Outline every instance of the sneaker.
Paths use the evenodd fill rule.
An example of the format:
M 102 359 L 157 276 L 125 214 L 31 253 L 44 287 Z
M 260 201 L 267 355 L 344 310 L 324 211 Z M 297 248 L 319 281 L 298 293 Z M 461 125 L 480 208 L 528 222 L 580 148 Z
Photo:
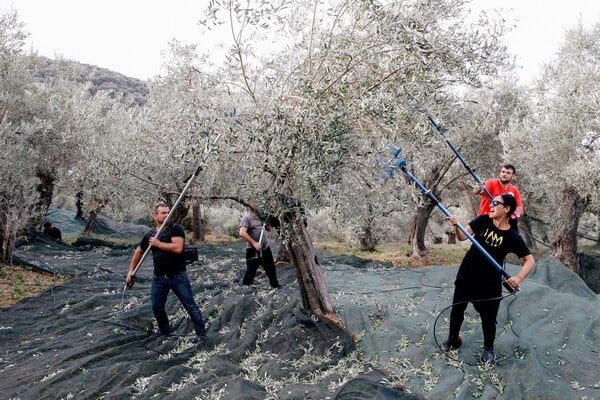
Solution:
M 460 348 L 462 344 L 462 340 L 461 336 L 456 337 L 458 338 L 450 337 L 440 346 L 441 350 L 447 352 L 452 350 L 456 350 Z
M 486 365 L 493 365 L 495 362 L 495 357 L 494 353 L 492 349 L 485 349 L 483 354 L 481 357 L 481 362 Z

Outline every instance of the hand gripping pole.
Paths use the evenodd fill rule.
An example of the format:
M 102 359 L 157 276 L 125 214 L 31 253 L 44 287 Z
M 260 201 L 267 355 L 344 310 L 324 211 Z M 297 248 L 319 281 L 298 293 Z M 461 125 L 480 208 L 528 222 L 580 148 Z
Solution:
M 427 117 L 429 121 L 436 129 L 441 135 L 445 141 L 455 154 L 467 170 L 475 180 L 481 187 L 487 196 L 493 201 L 493 196 L 488 190 L 485 185 L 482 181 L 461 155 L 454 145 L 452 143 L 445 133 L 432 117 L 427 113 Z
M 419 188 L 425 195 L 429 197 L 444 214 L 448 217 L 452 217 L 452 214 L 446 209 L 432 192 L 432 191 L 424 186 L 406 167 L 406 160 L 398 156 L 403 149 L 390 144 L 390 148 L 394 157 L 392 161 L 393 165 L 388 171 L 390 177 L 392 176 L 394 167 L 399 169 L 407 175 Z M 475 239 L 460 223 L 457 223 L 457 227 L 473 244 L 507 280 L 511 277 L 508 273 Z M 514 292 L 519 290 L 518 286 L 514 288 L 507 284 L 505 286 L 509 291 Z
M 191 185 L 193 181 L 199 174 L 202 169 L 202 165 L 198 165 L 196 169 L 192 175 L 189 179 L 186 185 L 175 202 L 164 221 L 156 232 L 155 236 L 157 236 L 162 232 L 163 228 L 167 226 L 170 219 L 174 211 L 180 203 L 184 197 L 187 191 Z M 135 275 L 144 260 L 151 249 L 151 246 L 148 246 L 136 266 L 132 273 L 132 278 L 135 278 Z M 133 286 L 134 280 L 132 279 L 131 283 L 125 285 L 124 292 L 127 288 L 131 288 Z

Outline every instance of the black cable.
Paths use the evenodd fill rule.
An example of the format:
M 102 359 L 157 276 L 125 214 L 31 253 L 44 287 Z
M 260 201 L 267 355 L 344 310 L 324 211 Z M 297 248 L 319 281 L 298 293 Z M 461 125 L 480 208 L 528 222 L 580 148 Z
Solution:
M 454 303 L 448 306 L 441 311 L 436 318 L 432 329 L 434 342 L 437 348 L 448 358 L 459 363 L 461 361 L 457 358 L 453 357 L 450 352 L 442 348 L 437 339 L 436 328 L 438 321 L 443 313 L 450 309 L 454 306 L 460 304 L 481 302 L 488 301 L 501 300 L 513 296 L 516 300 L 516 292 L 513 292 L 506 295 L 493 298 L 472 300 L 467 300 Z M 502 357 L 496 358 L 495 362 L 497 363 L 503 361 L 507 359 L 512 356 L 506 356 Z M 511 329 L 512 331 L 512 324 Z

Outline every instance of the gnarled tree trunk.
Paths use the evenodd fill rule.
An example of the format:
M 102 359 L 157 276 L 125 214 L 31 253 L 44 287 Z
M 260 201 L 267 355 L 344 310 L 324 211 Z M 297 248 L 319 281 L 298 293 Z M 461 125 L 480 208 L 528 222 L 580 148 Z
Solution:
M 76 194 L 76 209 L 77 209 L 75 218 L 83 220 L 84 219 L 83 204 L 83 191 L 79 190 Z
M 360 247 L 361 251 L 365 251 L 370 252 L 375 251 L 376 246 L 378 241 L 373 231 L 374 221 L 374 217 L 367 217 L 362 226 L 360 232 L 359 237 Z
M 287 216 L 292 218 L 285 218 L 281 225 L 284 242 L 287 246 L 289 255 L 292 262 L 295 266 L 300 289 L 303 307 L 314 315 L 323 320 L 327 320 L 340 326 L 339 317 L 336 315 L 328 293 L 321 265 L 319 263 L 308 232 L 301 218 L 296 215 L 292 215 L 288 212 Z
M 192 220 L 193 238 L 194 242 L 204 242 L 206 239 L 206 219 L 203 218 L 202 215 L 200 202 L 198 198 L 194 197 L 192 200 Z
M 409 237 L 409 241 L 412 251 L 411 256 L 420 257 L 428 255 L 429 251 L 425 245 L 425 235 L 428 222 L 432 212 L 436 205 L 427 195 L 423 194 L 419 199 L 419 203 L 412 220 L 411 228 Z M 440 196 L 438 192 L 438 188 L 445 175 L 449 170 L 456 157 L 441 161 L 441 162 L 433 166 L 428 177 L 422 181 L 424 186 L 429 190 L 434 197 L 441 201 Z
M 35 207 L 30 217 L 31 218 L 29 228 L 33 230 L 36 230 L 40 228 L 50 206 L 51 205 L 55 183 L 54 172 L 39 168 L 38 167 L 36 174 L 39 179 L 39 183 L 36 188 L 39 196 L 39 199 L 35 205 Z
M 427 225 L 435 204 L 427 198 L 423 198 L 423 202 L 417 206 L 417 210 L 413 217 L 409 239 L 412 251 L 411 256 L 423 257 L 430 253 L 425 244 L 425 236 Z
M 170 222 L 181 225 L 184 219 L 187 215 L 189 210 L 189 205 L 187 205 L 184 197 L 177 207 L 171 211 L 172 213 L 170 218 Z M 168 206 L 172 207 L 174 205 L 181 193 L 162 193 L 162 197 Z
M 422 257 L 428 255 L 429 251 L 425 245 L 425 234 L 431 213 L 436 206 L 429 196 L 423 194 L 419 199 L 419 203 L 411 224 L 410 233 L 408 240 L 412 250 L 411 256 L 416 257 Z M 456 156 L 433 166 L 429 175 L 426 179 L 422 181 L 424 186 L 428 189 L 435 198 L 441 201 L 438 189 L 442 180 L 456 159 Z
M 554 223 L 554 238 L 552 242 L 553 250 L 553 255 L 564 264 L 577 272 L 578 267 L 577 244 L 577 230 L 580 219 L 588 204 L 588 199 L 582 198 L 574 187 L 567 187 L 561 193 L 562 200 L 559 205 Z
M 96 221 L 97 217 L 103 208 L 108 204 L 109 200 L 108 198 L 103 199 L 97 198 L 93 201 L 97 204 L 90 213 L 83 231 L 82 235 L 86 236 L 90 236 L 95 221 Z
M 18 227 L 18 222 L 14 212 L 6 203 L 2 202 L 0 204 L 0 264 L 8 265 L 12 265 L 12 261 Z

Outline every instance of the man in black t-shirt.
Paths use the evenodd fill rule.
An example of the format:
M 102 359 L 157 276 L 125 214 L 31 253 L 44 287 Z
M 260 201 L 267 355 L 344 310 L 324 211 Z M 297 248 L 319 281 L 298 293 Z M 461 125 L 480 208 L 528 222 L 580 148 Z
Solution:
M 170 208 L 167 204 L 157 204 L 153 216 L 156 226 L 143 237 L 132 258 L 126 280 L 128 285 L 133 283 L 134 278 L 133 273 L 145 251 L 150 247 L 152 252 L 154 267 L 151 292 L 152 309 L 158 325 L 157 335 L 169 336 L 171 332 L 169 320 L 165 308 L 168 294 L 170 290 L 174 292 L 188 313 L 193 322 L 198 344 L 204 344 L 207 338 L 205 326 L 201 312 L 194 299 L 189 279 L 186 272 L 185 258 L 183 253 L 185 237 L 185 233 L 179 225 L 170 224 L 162 228 L 158 237 L 156 234 L 169 214 Z

